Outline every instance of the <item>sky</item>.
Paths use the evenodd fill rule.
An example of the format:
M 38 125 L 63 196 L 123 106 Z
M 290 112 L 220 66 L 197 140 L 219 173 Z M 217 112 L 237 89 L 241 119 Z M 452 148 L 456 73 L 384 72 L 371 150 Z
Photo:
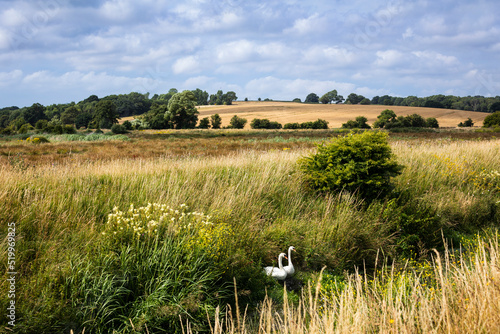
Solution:
M 407 96 L 412 95 L 423 97 L 437 94 L 498 96 L 500 91 L 500 2 L 496 0 L 397 0 L 391 1 L 355 0 L 344 1 L 336 0 L 191 0 L 185 1 L 133 0 L 0 0 L 0 107 L 77 102 L 94 94 L 99 97 L 134 92 L 157 94 L 167 93 L 170 88 L 193 90 L 199 88 L 213 94 L 219 90 L 236 92 L 238 99 L 304 100 L 308 94 L 313 92 L 320 96 L 334 89 L 344 96 L 354 93 L 370 98 L 377 95 Z

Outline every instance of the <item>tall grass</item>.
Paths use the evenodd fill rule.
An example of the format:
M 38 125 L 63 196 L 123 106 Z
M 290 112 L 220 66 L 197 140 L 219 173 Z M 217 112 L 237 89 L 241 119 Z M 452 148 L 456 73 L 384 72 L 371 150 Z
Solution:
M 400 228 L 430 222 L 440 240 L 442 228 L 457 234 L 447 234 L 459 241 L 460 234 L 500 223 L 497 183 L 494 172 L 500 164 L 498 141 L 468 142 L 435 142 L 399 141 L 392 144 L 394 152 L 406 169 L 395 180 L 395 197 L 366 203 L 346 192 L 327 196 L 305 193 L 296 168 L 297 159 L 311 151 L 307 148 L 267 151 L 242 150 L 223 156 L 189 156 L 169 158 L 132 159 L 125 156 L 121 159 L 77 160 L 60 164 L 20 168 L 5 164 L 0 166 L 1 233 L 6 233 L 7 222 L 15 222 L 18 239 L 16 246 L 16 269 L 19 273 L 17 284 L 19 332 L 57 332 L 70 328 L 77 329 L 83 322 L 109 318 L 89 312 L 78 322 L 74 315 L 79 305 L 74 305 L 71 293 L 77 298 L 101 284 L 119 284 L 121 277 L 106 266 L 117 266 L 123 273 L 134 257 L 107 265 L 97 265 L 109 254 L 101 253 L 102 259 L 86 258 L 102 240 L 101 234 L 108 216 L 115 206 L 124 210 L 132 204 L 139 206 L 149 203 L 162 203 L 177 207 L 184 203 L 194 210 L 211 215 L 215 221 L 229 225 L 236 234 L 228 243 L 230 251 L 225 263 L 226 267 L 213 274 L 231 284 L 233 276 L 238 281 L 240 302 L 254 310 L 267 288 L 277 290 L 279 286 L 260 278 L 261 267 L 275 262 L 276 255 L 292 244 L 297 248 L 297 279 L 305 281 L 324 266 L 338 274 L 357 265 L 376 269 L 377 252 L 397 259 L 401 238 Z M 67 282 L 86 273 L 101 280 L 81 284 L 81 289 L 69 288 Z M 6 309 L 6 279 L 2 276 L 0 307 Z M 4 239 L 0 251 L 0 262 L 6 264 L 6 248 Z M 425 240 L 419 235 L 429 252 L 436 240 Z M 138 299 L 147 298 L 146 294 L 138 293 Z M 123 332 L 130 328 L 117 325 Z M 139 265 L 129 272 L 139 272 Z M 488 182 L 481 180 L 488 174 Z
M 345 282 L 326 285 L 321 276 L 316 284 L 310 282 L 307 288 L 302 292 L 299 304 L 288 301 L 286 289 L 282 305 L 277 305 L 268 297 L 263 303 L 256 321 L 241 322 L 243 314 L 239 317 L 229 313 L 212 321 L 212 334 L 227 333 L 385 333 L 497 333 L 500 326 L 500 319 L 498 315 L 500 311 L 500 250 L 497 236 L 491 239 L 479 240 L 475 248 L 460 254 L 449 248 L 442 254 L 434 253 L 433 262 L 424 264 L 426 273 L 411 267 L 396 272 L 393 267 L 384 265 L 373 280 L 357 272 L 347 277 Z

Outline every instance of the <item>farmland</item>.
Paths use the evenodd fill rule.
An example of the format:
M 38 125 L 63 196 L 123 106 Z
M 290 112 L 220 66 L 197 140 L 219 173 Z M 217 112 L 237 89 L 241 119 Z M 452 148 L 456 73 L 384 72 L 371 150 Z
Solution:
M 499 192 L 500 143 L 496 132 L 448 130 L 390 134 L 389 145 L 404 170 L 393 181 L 393 193 L 368 203 L 349 193 L 312 194 L 305 190 L 296 161 L 315 150 L 315 145 L 347 133 L 331 128 L 326 130 L 160 130 L 134 131 L 126 135 L 102 137 L 94 141 L 69 141 L 75 137 L 47 136 L 50 142 L 34 144 L 21 137 L 6 138 L 0 144 L 0 187 L 2 234 L 7 235 L 7 222 L 16 226 L 16 328 L 20 333 L 107 332 L 113 327 L 117 333 L 153 333 L 190 331 L 227 332 L 353 332 L 479 332 L 492 333 L 498 328 L 500 265 L 497 227 L 500 223 Z M 213 223 L 211 229 L 202 228 L 182 235 L 177 215 L 158 237 L 137 239 L 114 229 L 109 217 L 125 217 L 131 206 L 156 218 L 154 208 L 163 205 L 186 214 L 195 212 Z M 295 279 L 300 287 L 283 295 L 283 286 L 261 275 L 261 267 L 275 263 L 277 254 L 292 244 L 298 249 L 293 261 L 297 269 Z M 231 106 L 200 108 L 200 117 L 218 112 L 225 122 L 233 113 L 246 118 L 260 117 L 285 123 L 293 111 L 285 110 L 277 117 L 277 103 L 263 102 L 259 106 L 270 106 L 268 110 L 248 110 L 252 103 Z M 482 115 L 438 109 L 417 111 L 412 108 L 409 112 L 437 118 L 442 126 L 454 126 L 468 117 L 480 124 Z M 328 120 L 331 127 L 344 121 L 312 108 L 290 121 Z M 362 115 L 375 120 L 380 110 L 367 114 L 368 106 L 342 106 L 346 120 Z M 1 308 L 5 310 L 9 302 L 6 275 L 2 278 Z M 7 263 L 6 240 L 0 253 L 2 263 Z M 324 106 L 336 114 L 338 105 Z

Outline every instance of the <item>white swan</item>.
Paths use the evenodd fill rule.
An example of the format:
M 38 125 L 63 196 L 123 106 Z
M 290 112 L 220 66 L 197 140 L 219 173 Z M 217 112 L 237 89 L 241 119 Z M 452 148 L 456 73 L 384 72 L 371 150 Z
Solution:
M 272 277 L 278 280 L 285 280 L 287 276 L 287 274 L 283 267 L 282 262 L 282 258 L 287 258 L 285 253 L 281 253 L 278 258 L 278 268 L 271 266 L 265 267 L 264 270 L 267 275 Z
M 296 251 L 293 245 L 288 248 L 288 265 L 283 268 L 287 274 L 287 277 L 290 277 L 294 275 L 295 271 L 294 267 L 292 263 L 291 255 L 291 251 L 297 252 Z

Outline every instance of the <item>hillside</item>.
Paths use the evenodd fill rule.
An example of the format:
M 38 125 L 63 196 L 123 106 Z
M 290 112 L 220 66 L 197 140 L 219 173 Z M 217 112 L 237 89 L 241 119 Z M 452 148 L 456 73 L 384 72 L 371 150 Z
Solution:
M 238 101 L 229 106 L 202 106 L 198 108 L 199 112 L 199 119 L 218 113 L 222 118 L 223 126 L 228 125 L 231 117 L 237 115 L 248 120 L 246 127 L 249 128 L 250 121 L 255 118 L 266 118 L 272 121 L 277 121 L 282 124 L 296 122 L 313 121 L 320 118 L 328 121 L 331 128 L 341 127 L 341 125 L 349 120 L 354 119 L 358 116 L 363 116 L 367 118 L 370 125 L 376 120 L 378 115 L 385 109 L 391 109 L 399 116 L 404 116 L 412 114 L 418 114 L 425 118 L 433 117 L 438 120 L 440 127 L 455 127 L 460 123 L 470 117 L 476 126 L 482 126 L 483 121 L 488 113 L 446 109 L 417 107 L 372 105 L 320 104 L 308 104 L 289 102 L 244 102 Z

